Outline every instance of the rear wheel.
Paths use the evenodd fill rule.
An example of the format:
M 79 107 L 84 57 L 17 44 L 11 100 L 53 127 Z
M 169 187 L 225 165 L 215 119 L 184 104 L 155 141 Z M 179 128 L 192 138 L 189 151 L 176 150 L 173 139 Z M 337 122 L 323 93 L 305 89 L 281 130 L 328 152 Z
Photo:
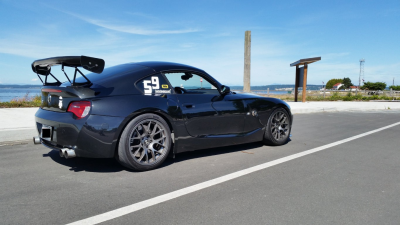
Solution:
M 171 132 L 165 120 L 159 116 L 154 114 L 143 114 L 133 119 L 125 128 L 121 136 L 118 148 L 118 161 L 125 167 L 140 171 L 150 170 L 156 168 L 164 162 L 171 148 Z
M 277 108 L 272 112 L 267 124 L 263 140 L 265 144 L 270 145 L 277 146 L 285 144 L 288 141 L 291 129 L 289 113 L 284 109 L 282 108 Z

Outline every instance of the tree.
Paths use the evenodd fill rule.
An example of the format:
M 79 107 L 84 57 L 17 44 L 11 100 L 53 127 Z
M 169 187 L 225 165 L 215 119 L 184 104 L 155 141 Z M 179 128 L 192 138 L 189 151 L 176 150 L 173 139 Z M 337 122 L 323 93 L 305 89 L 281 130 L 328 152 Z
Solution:
M 343 79 L 333 79 L 329 80 L 326 84 L 326 89 L 331 89 L 334 87 L 332 86 L 338 83 L 342 83 L 343 81 Z
M 389 90 L 391 87 L 393 90 L 400 91 L 400 85 L 394 86 L 396 85 L 391 85 L 393 86 L 389 86 Z
M 343 83 L 342 81 L 344 88 L 346 88 L 347 89 L 351 87 L 349 86 L 353 86 L 353 85 L 350 78 L 343 78 Z
M 360 88 L 360 89 L 365 90 L 365 89 L 368 90 L 384 90 L 386 87 L 386 83 L 382 82 L 367 82 L 361 87 Z

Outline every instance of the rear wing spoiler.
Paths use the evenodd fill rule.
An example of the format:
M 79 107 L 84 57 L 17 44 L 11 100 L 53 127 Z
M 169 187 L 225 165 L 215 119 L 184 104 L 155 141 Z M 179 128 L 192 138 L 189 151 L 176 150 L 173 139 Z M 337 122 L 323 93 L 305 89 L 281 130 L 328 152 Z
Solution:
M 44 86 L 58 86 L 62 84 L 51 72 L 51 67 L 57 65 L 61 65 L 61 69 L 64 73 L 70 83 L 74 86 L 83 85 L 88 85 L 92 83 L 77 67 L 82 67 L 87 70 L 96 73 L 101 73 L 103 70 L 106 62 L 102 59 L 84 56 L 62 56 L 60 57 L 55 57 L 44 59 L 37 60 L 32 63 L 32 69 L 37 75 L 42 82 Z M 64 70 L 64 66 L 70 67 L 74 67 L 75 69 L 73 80 L 72 83 L 68 76 Z M 77 71 L 88 81 L 83 83 L 79 83 L 75 82 Z M 49 83 L 47 82 L 47 78 L 50 74 L 57 82 Z M 40 76 L 45 76 L 44 82 Z

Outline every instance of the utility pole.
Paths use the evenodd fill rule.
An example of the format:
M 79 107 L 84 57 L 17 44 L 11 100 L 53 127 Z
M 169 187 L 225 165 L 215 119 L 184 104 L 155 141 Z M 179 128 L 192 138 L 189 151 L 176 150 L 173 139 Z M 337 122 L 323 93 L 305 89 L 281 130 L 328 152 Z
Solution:
M 243 84 L 244 84 L 243 88 L 243 92 L 250 92 L 250 77 L 251 59 L 251 31 L 245 31 L 245 36 L 244 55 L 244 75 Z
M 359 85 L 358 89 L 359 88 L 361 87 L 361 80 L 365 81 L 364 80 L 364 67 L 365 59 L 360 59 L 360 68 L 359 81 Z

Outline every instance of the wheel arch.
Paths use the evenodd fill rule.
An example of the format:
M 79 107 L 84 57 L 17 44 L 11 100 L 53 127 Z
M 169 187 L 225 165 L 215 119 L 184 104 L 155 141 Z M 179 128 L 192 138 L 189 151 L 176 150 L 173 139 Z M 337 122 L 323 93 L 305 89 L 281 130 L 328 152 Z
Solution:
M 293 119 L 293 114 L 292 114 L 290 109 L 287 105 L 283 104 L 279 104 L 278 103 L 277 108 L 280 107 L 284 109 L 289 115 L 290 121 L 290 125 L 292 125 Z
M 130 122 L 137 117 L 144 114 L 154 114 L 159 116 L 165 120 L 172 134 L 174 130 L 174 128 L 173 123 L 169 120 L 173 120 L 166 115 L 166 114 L 161 111 L 157 109 L 147 109 L 131 113 L 121 124 L 118 130 L 117 134 L 118 134 L 116 143 L 115 141 L 115 146 L 113 146 L 114 154 L 115 159 L 118 155 L 118 148 L 121 136 L 124 130 L 129 123 Z M 174 142 L 172 140 L 172 150 L 174 151 L 170 151 L 175 153 L 175 151 L 173 147 Z

